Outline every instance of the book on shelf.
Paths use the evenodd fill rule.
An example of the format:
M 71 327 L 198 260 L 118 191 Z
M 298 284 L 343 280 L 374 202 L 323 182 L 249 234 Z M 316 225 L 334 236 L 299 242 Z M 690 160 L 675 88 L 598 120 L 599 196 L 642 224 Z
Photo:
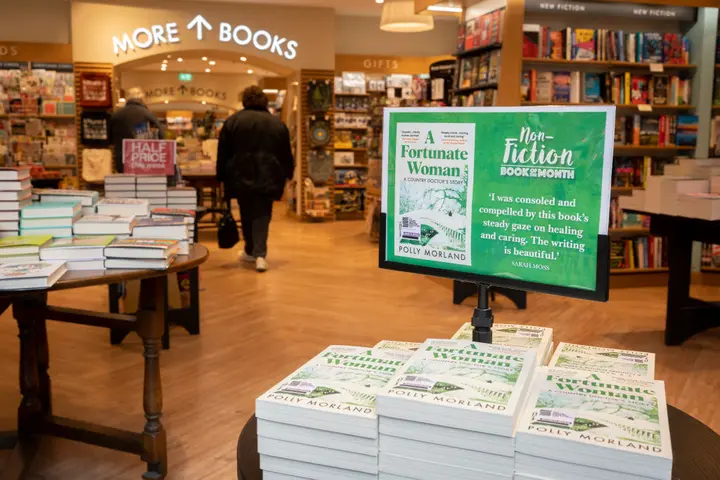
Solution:
M 21 213 L 21 219 L 34 219 L 57 218 L 74 218 L 81 214 L 81 206 L 79 202 L 61 202 L 56 203 L 36 203 L 28 205 L 22 208 Z
M 138 220 L 133 229 L 132 234 L 133 238 L 157 238 L 164 239 L 187 240 L 189 237 L 189 227 L 183 218 L 171 219 L 160 219 L 151 217 Z
M 672 451 L 664 385 L 661 381 L 642 378 L 619 378 L 600 372 L 577 371 L 540 367 L 533 379 L 526 404 L 518 424 L 516 439 L 516 472 L 546 478 L 639 478 L 670 479 L 672 468 Z
M 661 147 L 679 145 L 678 138 L 678 115 L 643 116 L 639 114 L 629 116 L 623 115 L 616 116 L 615 125 L 615 146 L 657 146 Z M 697 116 L 684 116 L 689 117 L 687 121 L 688 128 L 683 131 L 686 137 L 685 141 L 694 146 L 696 140 Z
M 560 342 L 557 347 L 548 366 L 552 367 L 627 378 L 653 379 L 655 371 L 655 354 L 653 353 L 574 344 L 564 342 Z
M 99 193 L 95 191 L 85 190 L 42 189 L 33 189 L 32 193 L 39 196 L 40 202 L 51 203 L 67 203 L 78 202 L 82 206 L 93 206 L 99 201 Z
M 56 239 L 44 246 L 40 250 L 40 257 L 43 261 L 48 260 L 89 260 L 104 259 L 104 249 L 115 240 L 115 235 L 94 235 L 90 236 L 76 236 L 69 238 Z
M 572 35 L 572 46 L 573 50 L 571 59 L 584 61 L 587 60 L 595 60 L 597 51 L 596 40 L 596 31 L 591 29 L 586 29 L 578 28 L 573 30 Z
M 55 261 L 53 262 L 40 262 L 16 264 L 4 264 L 0 265 L 0 290 L 19 290 L 49 288 L 57 282 L 67 270 L 64 261 Z
M 150 211 L 148 199 L 118 198 L 106 198 L 98 202 L 97 207 L 98 214 L 105 215 L 138 216 L 148 216 Z
M 546 365 L 552 352 L 553 340 L 553 328 L 528 325 L 504 324 L 495 323 L 492 327 L 492 343 L 496 345 L 502 345 L 512 347 L 520 347 L 534 350 L 536 353 L 538 365 Z M 469 322 L 462 325 L 451 338 L 454 340 L 472 340 L 474 326 Z
M 14 167 L 0 167 L 0 181 L 22 181 L 30 177 L 30 166 L 18 166 Z
M 546 102 L 548 103 L 553 101 L 553 90 L 554 76 L 552 72 L 538 72 L 536 76 L 536 84 L 535 101 L 540 102 Z
M 645 237 L 636 237 L 631 239 L 615 240 L 611 241 L 611 268 L 618 269 L 655 269 L 667 267 L 667 250 L 663 237 L 647 236 Z
M 677 118 L 676 131 L 675 135 L 676 139 L 675 143 L 679 146 L 696 146 L 697 142 L 698 124 L 698 115 L 678 115 Z
M 460 52 L 502 43 L 504 16 L 504 8 L 502 8 L 479 16 L 460 23 L 458 31 L 457 47 Z
M 84 216 L 74 224 L 74 231 L 75 235 L 130 235 L 136 223 L 135 217 L 131 215 L 115 215 L 96 214 Z
M 400 341 L 382 340 L 371 348 L 378 349 L 396 350 L 414 352 L 420 347 L 421 343 Z
M 541 48 L 540 44 L 541 26 L 538 24 L 523 24 L 523 36 L 522 55 L 526 58 L 539 58 Z
M 179 248 L 178 241 L 169 239 L 150 239 L 128 238 L 129 239 L 117 240 L 105 248 L 105 255 L 107 258 L 128 259 L 154 259 L 167 260 L 175 256 Z
M 570 72 L 553 72 L 552 95 L 552 102 L 569 103 L 571 100 L 571 77 Z

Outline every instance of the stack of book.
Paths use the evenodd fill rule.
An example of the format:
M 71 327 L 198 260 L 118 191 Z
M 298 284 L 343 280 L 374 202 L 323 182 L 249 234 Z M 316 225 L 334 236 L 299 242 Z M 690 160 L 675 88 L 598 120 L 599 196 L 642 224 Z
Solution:
M 116 198 L 110 199 L 106 198 L 97 203 L 97 213 L 101 215 L 137 216 L 141 217 L 150 215 L 149 203 L 147 199 L 123 198 Z
M 560 342 L 548 366 L 558 368 L 610 375 L 620 377 L 647 379 L 654 379 L 655 365 L 655 357 L 654 353 L 626 350 L 621 350 L 601 347 L 572 344 L 564 342 Z
M 547 365 L 551 357 L 553 349 L 553 329 L 551 328 L 528 325 L 502 324 L 494 324 L 492 328 L 492 343 L 496 345 L 501 345 L 515 347 L 520 347 L 534 350 L 536 354 L 537 365 Z M 468 321 L 450 338 L 454 340 L 472 340 L 473 326 Z
M 94 235 L 90 236 L 77 236 L 69 238 L 57 239 L 40 249 L 40 260 L 47 261 L 61 260 L 65 261 L 68 270 L 104 270 L 105 257 L 104 252 L 105 248 L 112 243 L 116 238 L 112 235 Z
M 136 176 L 129 174 L 115 174 L 104 177 L 104 184 L 105 198 L 136 198 Z
M 33 195 L 38 195 L 38 200 L 42 203 L 71 203 L 78 202 L 81 206 L 81 215 L 87 215 L 96 213 L 96 205 L 99 200 L 99 196 L 98 192 L 89 190 L 74 190 L 52 189 L 33 189 Z
M 136 198 L 141 199 L 146 199 L 151 207 L 163 207 L 167 206 L 168 200 L 168 195 L 167 176 L 153 176 L 139 175 L 136 179 Z
M 125 239 L 130 237 L 136 222 L 136 218 L 132 216 L 110 215 L 95 214 L 85 216 L 76 222 L 73 228 L 74 235 L 89 236 L 104 236 L 111 235 L 118 239 Z
M 190 236 L 189 228 L 184 218 L 172 218 L 168 219 L 164 218 L 151 217 L 138 220 L 133 229 L 132 233 L 132 237 L 146 239 L 165 239 L 178 240 L 179 248 L 178 254 L 183 255 L 189 254 Z
M 179 245 L 176 240 L 127 238 L 122 240 L 117 240 L 105 248 L 105 268 L 110 269 L 142 269 L 163 270 L 168 268 L 173 262 L 179 250 Z
M 21 211 L 21 216 L 20 227 L 21 235 L 51 235 L 57 238 L 71 237 L 73 233 L 73 226 L 76 221 L 80 219 L 82 208 L 80 202 L 46 202 L 42 203 L 35 203 L 25 206 Z
M 267 479 L 277 475 L 288 475 L 292 478 L 309 478 L 373 480 L 378 478 L 378 431 L 375 396 L 403 365 L 411 353 L 407 352 L 347 346 L 330 346 L 261 396 L 256 401 L 258 444 L 261 466 Z
M 382 340 L 376 344 L 373 348 L 378 349 L 383 349 L 401 351 L 415 352 L 423 344 L 415 342 L 396 341 L 386 340 Z
M 174 187 L 168 188 L 167 195 L 167 205 L 169 208 L 178 209 L 195 210 L 197 205 L 197 193 L 195 188 L 184 186 L 179 187 Z
M 0 238 L 17 236 L 19 233 L 20 210 L 32 202 L 32 198 L 30 176 L 30 167 L 22 166 L 24 167 L 10 167 L 0 168 Z
M 61 261 L 53 262 L 41 262 L 37 261 L 30 263 L 11 263 L 0 265 L 0 290 L 23 290 L 49 288 L 53 285 L 64 275 L 67 270 L 65 263 Z
M 187 209 L 172 208 L 156 207 L 151 210 L 151 218 L 158 219 L 176 219 L 181 218 L 188 225 L 189 233 L 189 243 L 194 244 L 195 232 L 196 234 L 195 227 L 196 211 Z
M 377 393 L 377 408 L 380 438 L 379 469 L 381 473 L 409 479 L 450 479 L 473 478 L 512 479 L 515 467 L 513 434 L 536 362 L 536 354 L 532 350 L 460 340 L 427 339 L 383 390 Z
M 0 263 L 31 263 L 40 261 L 40 249 L 52 241 L 52 236 L 48 235 L 39 235 L 35 236 L 17 236 L 0 238 Z
M 672 452 L 664 386 L 664 382 L 641 378 L 624 378 L 602 373 L 540 367 L 533 380 L 527 402 L 518 425 L 516 440 L 516 480 L 567 479 L 645 479 L 670 480 L 672 470 Z

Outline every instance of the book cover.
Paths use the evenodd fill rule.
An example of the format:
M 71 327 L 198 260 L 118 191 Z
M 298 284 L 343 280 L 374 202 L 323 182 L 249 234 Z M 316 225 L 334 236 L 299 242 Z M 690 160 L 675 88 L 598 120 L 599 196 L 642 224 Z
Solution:
M 537 77 L 536 96 L 536 101 L 541 102 L 551 102 L 553 99 L 553 83 L 554 79 L 553 72 L 538 72 L 536 76 Z M 569 90 L 568 95 L 569 97 Z M 568 78 L 569 81 L 569 75 Z
M 658 145 L 659 139 L 659 119 L 656 117 L 642 117 L 640 131 L 640 145 Z
M 584 76 L 583 101 L 587 103 L 602 103 L 601 80 L 601 75 L 597 73 L 586 72 Z
M 595 58 L 596 45 L 595 30 L 589 29 L 574 29 L 575 40 L 574 44 L 576 51 L 573 57 L 574 60 L 594 60 Z
M 152 239 L 128 238 L 127 239 L 117 240 L 106 248 L 134 248 L 169 250 L 178 244 L 178 240 L 162 239 Z
M 550 59 L 564 59 L 564 36 L 562 31 L 551 31 L 549 35 L 551 44 L 550 51 Z
M 111 244 L 116 237 L 113 235 L 93 235 L 89 236 L 76 236 L 68 238 L 55 239 L 52 243 L 42 248 L 46 249 L 61 248 L 92 248 L 105 247 Z
M 98 202 L 98 206 L 104 205 L 119 206 L 125 206 L 129 205 L 134 206 L 146 206 L 149 202 L 145 199 L 125 198 L 106 198 Z
M 330 346 L 258 398 L 256 402 L 268 402 L 284 404 L 315 410 L 322 410 L 343 415 L 367 418 L 376 418 L 376 395 L 399 370 L 410 356 L 412 352 L 349 346 Z
M 600 373 L 576 372 L 546 367 L 539 367 L 531 385 L 527 404 L 518 423 L 516 443 L 518 452 L 523 452 L 527 444 L 533 443 L 532 437 L 544 437 L 564 442 L 568 446 L 550 450 L 549 457 L 561 458 L 566 461 L 565 452 L 572 448 L 572 443 L 583 443 L 598 449 L 620 450 L 625 452 L 664 459 L 668 477 L 672 466 L 672 452 L 664 386 L 664 382 L 647 379 L 620 379 Z M 599 463 L 598 467 L 606 468 L 605 460 L 611 458 L 599 452 L 589 458 L 578 457 L 578 463 Z
M 684 37 L 679 34 L 666 33 L 664 37 L 664 59 L 665 63 L 674 64 L 686 64 L 685 45 Z
M 0 181 L 24 181 L 30 177 L 30 166 L 16 166 L 14 167 L 0 167 Z
M 554 72 L 553 76 L 552 95 L 552 102 L 564 102 L 566 103 L 571 101 L 571 76 L 570 72 Z
M 664 51 L 663 35 L 659 33 L 648 32 L 644 34 L 643 53 L 643 61 L 650 63 L 663 63 Z
M 108 215 L 95 214 L 84 216 L 77 221 L 76 224 L 108 223 L 125 224 L 132 224 L 135 220 L 135 216 Z
M 196 212 L 192 210 L 172 208 L 160 207 L 156 207 L 151 210 L 152 215 L 175 216 L 196 218 Z
M 20 236 L 0 238 L 0 255 L 2 255 L 2 249 L 7 249 L 13 247 L 42 247 L 53 239 L 51 235 L 27 235 L 25 236 Z
M 523 24 L 523 41 L 522 54 L 524 58 L 540 58 L 540 32 L 541 28 L 539 24 Z
M 654 378 L 655 364 L 655 355 L 652 353 L 608 348 L 573 344 L 561 342 L 556 349 L 548 366 L 566 369 L 583 371 L 622 377 L 652 379 Z
M 379 349 L 396 350 L 412 352 L 417 351 L 422 344 L 423 343 L 398 341 L 383 340 L 378 343 L 371 348 L 375 349 Z
M 531 99 L 530 93 L 531 83 L 531 73 L 528 71 L 524 71 L 521 82 L 521 101 L 530 101 Z
M 0 264 L 0 280 L 39 278 L 45 278 L 49 277 L 58 270 L 63 267 L 64 262 L 60 261 L 61 262 L 40 262 L 17 264 Z
M 456 50 L 459 51 L 464 51 L 465 47 L 465 29 L 466 27 L 464 22 L 459 22 L 458 28 L 458 32 L 456 46 Z
M 651 103 L 655 105 L 664 105 L 668 104 L 668 91 L 669 77 L 666 75 L 653 75 L 651 82 L 651 88 L 652 94 Z
M 178 226 L 183 226 L 188 225 L 183 218 L 142 218 L 137 221 L 134 228 L 151 227 Z
M 631 104 L 648 104 L 648 81 L 647 77 L 643 76 L 637 76 L 635 75 L 631 77 Z
M 465 23 L 465 41 L 464 50 L 470 50 L 475 47 L 474 43 L 475 21 L 473 18 Z
M 493 345 L 502 345 L 506 346 L 536 349 L 542 347 L 551 342 L 553 329 L 551 328 L 529 325 L 503 324 L 494 324 L 492 328 L 493 340 Z M 472 340 L 473 327 L 471 323 L 467 322 L 461 326 L 461 328 L 450 338 L 456 340 Z

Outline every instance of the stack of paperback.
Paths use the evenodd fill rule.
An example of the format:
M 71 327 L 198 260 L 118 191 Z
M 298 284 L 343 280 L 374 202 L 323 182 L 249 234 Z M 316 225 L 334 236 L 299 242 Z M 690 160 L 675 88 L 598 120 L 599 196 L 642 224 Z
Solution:
M 378 349 L 383 349 L 401 351 L 415 352 L 423 344 L 414 342 L 395 341 L 387 340 L 382 340 L 376 344 L 373 348 Z
M 672 469 L 672 452 L 665 394 L 663 382 L 640 378 L 621 378 L 601 373 L 593 373 L 540 367 L 533 380 L 527 402 L 518 425 L 516 439 L 516 480 L 570 480 L 583 479 L 629 480 L 644 479 L 670 480 Z
M 99 199 L 99 195 L 97 191 L 83 190 L 42 189 L 33 189 L 33 194 L 38 196 L 41 203 L 72 203 L 76 202 L 80 203 L 82 215 L 87 215 L 94 214 L 96 210 L 96 205 Z
M 579 345 L 562 342 L 558 345 L 548 367 L 567 369 L 622 377 L 646 379 L 653 379 L 655 370 L 655 355 L 652 353 L 627 350 L 622 350 L 592 346 Z
M 64 260 L 68 270 L 101 270 L 105 268 L 104 264 L 105 260 L 104 249 L 114 241 L 115 237 L 111 235 L 99 236 L 101 235 L 94 235 L 92 236 L 77 236 L 69 238 L 57 239 L 40 250 L 40 259 L 44 261 L 59 260 Z
M 288 475 L 292 478 L 371 480 L 378 478 L 378 432 L 375 396 L 404 364 L 411 353 L 406 352 L 347 346 L 330 346 L 256 400 L 259 462 L 267 479 L 275 475 Z
M 380 440 L 379 469 L 381 473 L 402 478 L 427 480 L 480 478 L 487 479 L 512 479 L 515 467 L 513 434 L 526 394 L 536 359 L 535 352 L 531 350 L 459 340 L 427 339 L 393 379 L 377 395 Z
M 177 240 L 179 244 L 179 249 L 178 254 L 185 255 L 189 254 L 190 234 L 189 228 L 184 218 L 175 218 L 167 219 L 152 217 L 138 220 L 133 229 L 132 235 L 134 238 L 155 239 L 168 239 Z
M 168 200 L 168 195 L 167 176 L 142 176 L 138 175 L 136 179 L 136 198 L 141 199 L 147 199 L 151 207 L 157 206 L 162 207 L 167 206 Z
M 110 269 L 142 269 L 163 270 L 168 268 L 173 262 L 179 250 L 179 243 L 175 240 L 168 240 L 128 238 L 123 240 L 117 240 L 105 248 L 105 268 Z
M 106 198 L 97 203 L 97 213 L 101 215 L 137 216 L 149 216 L 150 214 L 149 202 L 145 199 L 125 198 L 118 198 L 110 199 Z
M 32 199 L 30 176 L 30 171 L 29 167 L 24 166 L 22 167 L 10 167 L 0 168 L 0 238 L 16 236 L 19 234 L 19 230 L 20 210 L 31 203 Z
M 49 288 L 67 272 L 67 268 L 64 262 L 38 262 L 17 264 L 17 263 L 0 265 L 0 290 L 21 290 Z
M 82 208 L 80 202 L 43 202 L 41 203 L 35 203 L 25 206 L 21 212 L 21 221 L 20 223 L 21 235 L 49 235 L 60 238 L 71 237 L 73 233 L 73 226 L 80 217 Z
M 151 218 L 158 219 L 176 219 L 181 218 L 188 225 L 189 231 L 189 242 L 190 244 L 194 243 L 195 233 L 195 224 L 196 214 L 195 210 L 182 209 L 176 208 L 172 208 L 154 207 L 151 212 Z
M 136 198 L 136 176 L 129 174 L 114 174 L 105 177 L 104 182 L 105 198 Z
M 194 187 L 170 187 L 167 192 L 167 203 L 169 208 L 195 210 L 197 205 L 197 193 Z
M 50 243 L 53 237 L 49 235 L 39 235 L 35 236 L 19 236 L 7 237 L 0 239 L 0 263 L 13 263 L 17 264 L 22 263 L 31 263 L 39 261 L 41 248 Z
M 553 346 L 553 329 L 549 328 L 529 325 L 499 324 L 494 324 L 492 328 L 493 340 L 492 344 L 532 349 L 536 352 L 537 360 L 537 365 L 547 365 L 552 354 Z M 451 338 L 455 340 L 472 340 L 473 328 L 469 322 L 463 325 Z
M 90 236 L 102 236 L 111 235 L 118 239 L 125 239 L 131 236 L 136 220 L 134 216 L 108 215 L 94 214 L 85 216 L 76 222 L 73 229 L 75 235 Z

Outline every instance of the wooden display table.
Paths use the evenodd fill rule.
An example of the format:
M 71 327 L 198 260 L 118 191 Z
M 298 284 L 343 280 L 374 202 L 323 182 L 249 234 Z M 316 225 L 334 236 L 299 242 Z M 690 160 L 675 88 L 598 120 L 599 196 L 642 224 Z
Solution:
M 1 480 L 25 478 L 38 446 L 38 435 L 48 435 L 91 444 L 138 455 L 147 465 L 147 471 L 142 477 L 146 479 L 163 479 L 167 473 L 167 457 L 166 434 L 160 419 L 162 414 L 162 396 L 159 357 L 161 340 L 164 330 L 164 285 L 168 274 L 193 269 L 208 260 L 208 251 L 203 245 L 194 245 L 188 256 L 179 256 L 168 270 L 127 270 L 69 271 L 49 290 L 8 291 L 0 293 L 0 313 L 11 306 L 19 328 L 20 348 L 20 387 L 22 398 L 18 411 L 18 432 L 10 434 L 0 434 L 0 448 L 14 448 L 13 454 L 0 476 Z M 142 432 L 136 433 L 55 416 L 52 412 L 51 382 L 49 374 L 49 352 L 46 325 L 47 320 L 109 328 L 133 329 L 142 339 L 144 347 L 144 376 L 143 403 L 146 422 Z M 118 283 L 131 280 L 141 280 L 139 307 L 135 315 L 104 313 L 47 305 L 48 291 L 63 290 Z
M 720 244 L 720 221 L 712 221 L 661 214 L 643 211 L 627 209 L 624 211 L 650 216 L 650 235 L 665 237 L 668 242 L 668 264 L 669 270 L 667 304 L 665 340 L 666 345 L 679 345 L 692 336 L 713 327 L 720 327 L 720 304 L 706 302 L 690 297 L 691 270 L 692 264 L 692 247 L 694 241 L 712 244 Z
M 676 408 L 668 405 L 668 412 L 673 454 L 673 466 L 672 479 L 715 480 L 720 479 L 720 436 L 704 424 Z M 260 467 L 257 446 L 257 421 L 254 414 L 244 427 L 240 435 L 237 448 L 237 467 L 239 480 L 262 480 L 263 476 Z

